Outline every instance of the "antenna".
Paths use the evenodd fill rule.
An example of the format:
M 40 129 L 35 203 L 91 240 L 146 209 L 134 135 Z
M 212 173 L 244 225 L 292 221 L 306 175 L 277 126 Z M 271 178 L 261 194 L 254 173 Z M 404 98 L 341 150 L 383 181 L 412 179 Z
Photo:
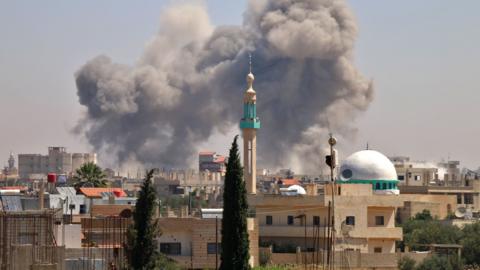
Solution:
M 252 56 L 250 52 L 249 55 L 249 73 L 252 73 Z
M 366 150 L 369 150 L 369 142 L 367 140 L 366 145 Z

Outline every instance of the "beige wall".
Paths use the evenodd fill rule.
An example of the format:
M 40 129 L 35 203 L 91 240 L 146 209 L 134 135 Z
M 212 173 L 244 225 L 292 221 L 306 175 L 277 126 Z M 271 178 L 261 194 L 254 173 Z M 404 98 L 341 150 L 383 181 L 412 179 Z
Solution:
M 359 184 L 342 184 L 335 187 L 335 223 L 338 241 L 343 243 L 350 248 L 364 252 L 369 252 L 369 240 L 378 240 L 388 246 L 387 252 L 395 252 L 391 248 L 397 240 L 403 239 L 401 228 L 395 228 L 395 221 L 396 207 L 403 207 L 403 202 L 397 195 L 373 195 L 371 185 Z M 305 228 L 301 219 L 294 219 L 294 224 L 288 225 L 288 216 L 306 215 L 307 227 L 307 242 L 311 242 L 314 234 L 313 225 L 313 216 L 319 216 L 322 230 L 328 213 L 328 203 L 331 197 L 330 195 L 312 196 L 257 195 L 248 197 L 250 205 L 255 208 L 260 227 L 260 239 L 265 242 L 285 243 L 292 242 L 304 247 L 303 240 L 305 233 Z M 341 239 L 346 231 L 342 231 L 342 222 L 344 225 L 347 216 L 355 216 L 355 225 L 344 227 L 349 229 L 346 239 Z M 375 226 L 375 218 L 378 214 L 384 216 L 385 226 Z M 273 225 L 266 225 L 266 216 L 272 216 Z M 331 194 L 331 186 L 327 185 L 324 193 Z
M 158 237 L 159 243 L 181 243 L 181 255 L 169 256 L 185 267 L 192 267 L 196 269 L 215 268 L 215 254 L 207 254 L 207 243 L 215 243 L 216 236 L 215 229 L 215 219 L 183 218 L 160 218 L 159 223 L 162 234 Z M 250 244 L 249 249 L 250 250 L 251 262 L 254 266 L 258 265 L 258 224 L 255 219 L 248 218 L 247 223 Z M 218 221 L 218 243 L 221 243 L 221 218 Z

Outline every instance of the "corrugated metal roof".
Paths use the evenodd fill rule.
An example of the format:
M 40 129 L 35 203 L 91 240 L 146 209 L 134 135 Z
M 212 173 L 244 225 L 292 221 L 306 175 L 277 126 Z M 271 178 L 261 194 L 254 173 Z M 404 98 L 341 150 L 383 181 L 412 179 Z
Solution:
M 119 188 L 80 188 L 80 192 L 84 194 L 86 197 L 93 198 L 101 198 L 103 194 L 111 192 L 117 196 L 122 197 L 126 197 L 127 195 L 123 189 Z
M 2 211 L 21 211 L 23 210 L 20 196 L 1 196 L 2 203 L 3 207 Z

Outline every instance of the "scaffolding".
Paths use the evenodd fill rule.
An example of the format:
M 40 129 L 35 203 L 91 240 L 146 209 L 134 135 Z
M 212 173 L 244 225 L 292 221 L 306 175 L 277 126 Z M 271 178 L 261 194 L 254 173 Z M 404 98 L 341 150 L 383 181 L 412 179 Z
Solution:
M 54 210 L 40 210 L 36 211 L 9 212 L 3 211 L 0 212 L 0 270 L 9 270 L 18 269 L 19 264 L 29 265 L 40 264 L 49 264 L 53 265 L 58 263 L 57 244 L 55 235 L 57 220 Z
M 82 244 L 83 259 L 81 263 L 77 268 L 83 270 L 103 270 L 124 269 L 127 265 L 125 247 L 127 243 L 127 232 L 132 220 L 131 218 L 125 218 L 117 216 L 109 216 L 106 217 L 82 218 L 81 223 L 83 237 Z

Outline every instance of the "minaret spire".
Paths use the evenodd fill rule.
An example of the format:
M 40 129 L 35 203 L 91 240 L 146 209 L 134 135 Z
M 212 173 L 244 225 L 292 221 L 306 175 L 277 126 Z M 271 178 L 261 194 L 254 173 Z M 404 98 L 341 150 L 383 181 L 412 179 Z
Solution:
M 246 79 L 247 79 L 248 88 L 244 93 L 243 104 L 244 112 L 240 124 L 240 128 L 242 129 L 242 133 L 244 150 L 243 152 L 244 156 L 244 179 L 246 184 L 247 192 L 250 194 L 256 194 L 256 132 L 260 127 L 260 121 L 256 114 L 256 93 L 253 87 L 254 76 L 252 73 L 252 58 L 250 53 L 249 55 L 249 72 Z
M 249 74 L 252 74 L 252 56 L 250 52 L 249 55 Z

